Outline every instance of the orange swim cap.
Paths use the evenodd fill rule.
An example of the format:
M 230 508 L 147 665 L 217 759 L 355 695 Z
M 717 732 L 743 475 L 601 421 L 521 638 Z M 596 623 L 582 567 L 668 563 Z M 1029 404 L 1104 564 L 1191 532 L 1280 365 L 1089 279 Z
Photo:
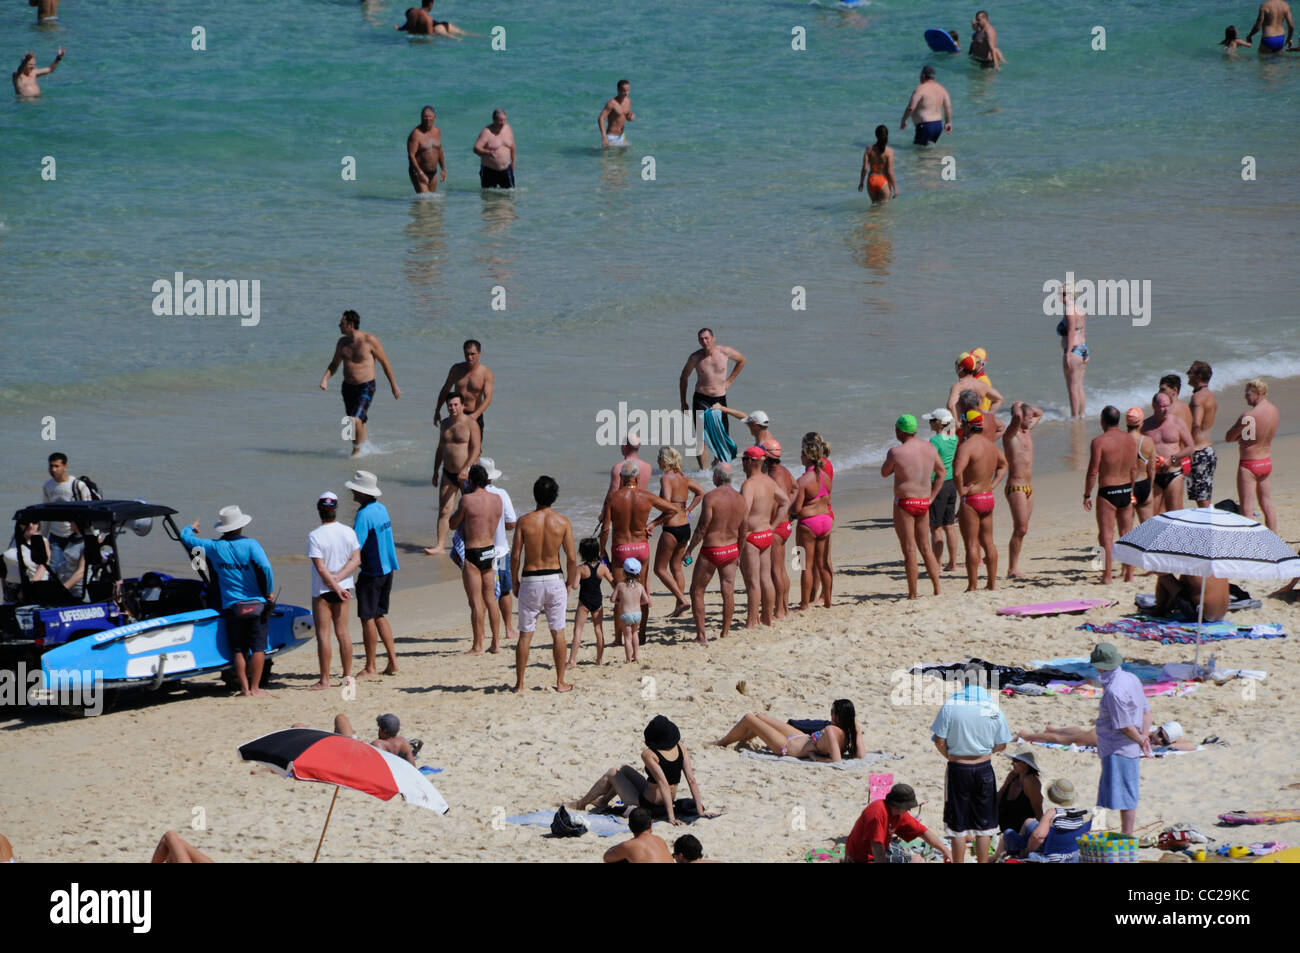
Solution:
M 1145 418 L 1141 408 L 1133 407 L 1127 410 L 1126 415 L 1126 420 L 1129 425 L 1140 425 Z

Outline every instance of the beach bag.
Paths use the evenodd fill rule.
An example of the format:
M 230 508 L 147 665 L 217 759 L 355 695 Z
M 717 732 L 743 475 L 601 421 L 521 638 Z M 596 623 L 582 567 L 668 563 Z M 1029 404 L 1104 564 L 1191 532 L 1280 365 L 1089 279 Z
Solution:
M 83 475 L 74 480 L 73 493 L 74 499 L 81 500 L 97 501 L 105 499 L 96 482 L 87 476 Z M 81 484 L 84 488 L 86 495 L 82 496 L 77 484 Z
M 587 827 L 579 823 L 572 818 L 565 807 L 561 806 L 556 812 L 550 825 L 552 836 L 561 838 L 578 837 L 587 833 Z
M 1079 858 L 1082 863 L 1138 863 L 1138 839 L 1131 835 L 1125 835 L 1115 832 L 1106 831 L 1089 833 L 1078 838 Z

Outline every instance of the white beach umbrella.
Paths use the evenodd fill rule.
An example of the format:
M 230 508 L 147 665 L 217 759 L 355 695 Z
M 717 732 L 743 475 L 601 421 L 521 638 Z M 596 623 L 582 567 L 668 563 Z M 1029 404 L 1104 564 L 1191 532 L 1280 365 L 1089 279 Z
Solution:
M 1113 559 L 1158 573 L 1188 574 L 1202 577 L 1201 597 L 1198 609 L 1196 663 L 1199 664 L 1206 578 L 1267 579 L 1288 579 L 1300 576 L 1300 557 L 1276 534 L 1249 517 L 1214 508 L 1195 508 L 1166 512 L 1144 522 L 1116 542 L 1112 551 Z

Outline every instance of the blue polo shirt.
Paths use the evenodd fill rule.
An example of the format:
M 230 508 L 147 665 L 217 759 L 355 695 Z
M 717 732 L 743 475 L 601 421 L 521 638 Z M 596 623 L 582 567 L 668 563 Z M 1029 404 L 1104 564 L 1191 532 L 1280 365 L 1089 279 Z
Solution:
M 202 550 L 208 567 L 214 573 L 221 593 L 223 611 L 239 601 L 266 601 L 265 595 L 274 591 L 273 570 L 263 549 L 256 540 L 245 537 L 211 540 L 198 537 L 188 525 L 180 533 L 182 541 L 192 554 L 196 547 Z
M 1011 736 L 1003 713 L 985 689 L 977 685 L 967 685 L 950 697 L 941 708 L 932 726 L 933 737 L 945 739 L 949 755 L 960 757 L 973 757 L 991 754 L 996 745 L 1010 743 Z
M 368 576 L 384 576 L 399 569 L 390 517 L 384 505 L 375 500 L 361 506 L 357 513 L 353 527 L 361 549 L 360 574 Z

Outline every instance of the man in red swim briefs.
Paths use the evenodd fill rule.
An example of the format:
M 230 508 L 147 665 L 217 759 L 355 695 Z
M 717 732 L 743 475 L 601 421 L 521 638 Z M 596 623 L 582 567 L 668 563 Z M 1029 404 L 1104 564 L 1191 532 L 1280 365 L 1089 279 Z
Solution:
M 993 512 L 995 500 L 993 489 L 1006 475 L 1008 463 L 1002 450 L 984 434 L 984 415 L 975 409 L 965 413 L 963 424 L 963 439 L 954 456 L 954 480 L 962 501 L 958 513 L 958 522 L 964 543 L 969 592 L 977 589 L 981 547 L 986 555 L 987 589 L 996 589 L 997 565 L 998 556 L 993 537 Z
M 1275 532 L 1277 527 L 1276 515 L 1271 496 L 1271 442 L 1277 431 L 1280 419 L 1278 408 L 1267 399 L 1268 385 L 1261 379 L 1254 379 L 1245 384 L 1245 400 L 1251 408 L 1241 415 L 1226 435 L 1226 441 L 1239 441 L 1239 464 L 1237 472 L 1237 484 L 1241 514 L 1255 518 L 1257 503 L 1264 516 L 1266 526 Z
M 917 421 L 912 414 L 903 414 L 895 422 L 895 436 L 900 445 L 890 449 L 881 468 L 881 477 L 894 476 L 894 493 L 893 522 L 903 555 L 908 587 L 908 599 L 916 599 L 918 595 L 918 549 L 924 562 L 936 596 L 940 591 L 940 565 L 931 545 L 929 519 L 929 506 L 947 478 L 946 468 L 935 446 L 930 442 L 916 439 Z
M 621 486 L 608 494 L 602 514 L 599 537 L 602 552 L 606 552 L 607 537 L 612 533 L 613 559 L 608 559 L 616 585 L 624 580 L 623 563 L 628 558 L 636 558 L 642 566 L 640 581 L 645 586 L 649 564 L 649 531 L 647 526 L 652 508 L 671 516 L 681 512 L 681 508 L 672 502 L 638 487 L 640 470 L 636 462 L 630 460 L 624 463 L 620 471 Z M 639 641 L 644 642 L 649 611 L 643 612 L 639 632 Z
M 740 546 L 748 513 L 748 501 L 730 484 L 731 468 L 727 463 L 717 462 L 712 470 L 715 489 L 704 495 L 700 509 L 700 516 L 687 549 L 687 557 L 702 543 L 702 558 L 696 562 L 691 582 L 691 601 L 698 642 L 706 645 L 704 593 L 714 573 L 718 569 L 723 603 L 722 627 L 719 637 L 723 637 L 729 631 L 734 611 L 734 585 Z
M 774 530 L 779 512 L 789 508 L 790 498 L 764 470 L 763 463 L 767 455 L 763 447 L 755 445 L 745 449 L 742 464 L 746 476 L 741 493 L 746 502 L 747 512 L 744 524 L 745 540 L 741 546 L 741 569 L 747 590 L 747 613 L 746 628 L 752 628 L 761 620 L 763 625 L 771 625 L 775 595 L 772 573 Z

